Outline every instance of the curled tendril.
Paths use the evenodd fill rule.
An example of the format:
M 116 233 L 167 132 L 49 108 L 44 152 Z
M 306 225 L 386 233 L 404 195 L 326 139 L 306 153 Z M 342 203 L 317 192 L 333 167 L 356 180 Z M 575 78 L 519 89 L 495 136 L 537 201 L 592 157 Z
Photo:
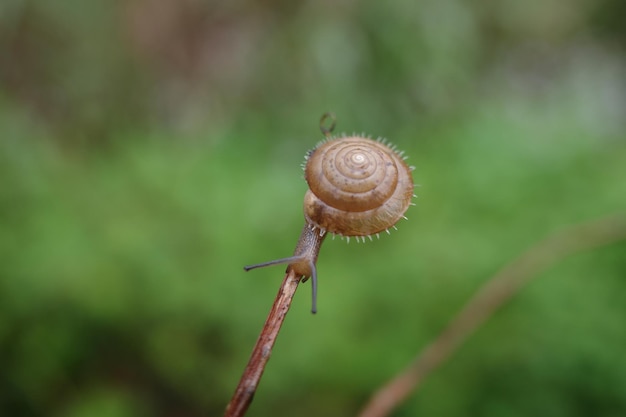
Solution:
M 322 116 L 320 120 L 320 129 L 323 135 L 330 139 L 330 137 L 336 125 L 336 118 L 334 114 L 330 112 L 325 112 Z M 327 127 L 325 126 L 328 120 L 330 120 L 330 126 Z

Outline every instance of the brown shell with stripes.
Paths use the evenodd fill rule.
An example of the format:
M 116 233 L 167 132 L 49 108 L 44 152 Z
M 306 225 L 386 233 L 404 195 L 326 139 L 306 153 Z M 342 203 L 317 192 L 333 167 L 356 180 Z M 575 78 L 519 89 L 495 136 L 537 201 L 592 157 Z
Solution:
M 407 165 L 402 154 L 381 141 L 358 136 L 348 136 L 324 141 L 308 154 L 305 166 L 305 178 L 309 186 L 304 198 L 304 213 L 306 221 L 322 233 L 328 232 L 348 237 L 364 237 L 374 235 L 393 227 L 401 219 L 412 202 L 414 185 L 411 174 L 412 168 Z

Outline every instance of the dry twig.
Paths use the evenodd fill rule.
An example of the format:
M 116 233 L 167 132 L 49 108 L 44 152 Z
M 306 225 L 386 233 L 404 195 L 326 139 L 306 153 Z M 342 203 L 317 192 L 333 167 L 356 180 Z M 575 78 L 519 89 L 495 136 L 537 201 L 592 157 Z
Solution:
M 300 281 L 300 277 L 295 275 L 295 272 L 291 269 L 286 273 L 285 278 L 279 290 L 250 358 L 233 396 L 230 401 L 223 416 L 228 417 L 237 417 L 244 416 L 253 398 L 265 367 L 270 357 L 272 349 L 281 326 L 289 309 L 296 290 Z
M 537 244 L 502 269 L 483 286 L 448 325 L 439 336 L 423 349 L 409 366 L 375 393 L 361 412 L 360 417 L 381 417 L 386 416 L 407 398 L 412 391 L 416 390 L 426 377 L 452 354 L 467 338 L 478 327 L 484 322 L 500 307 L 519 291 L 521 287 L 551 265 L 575 253 L 626 239 L 626 216 L 617 215 L 573 226 L 556 234 Z

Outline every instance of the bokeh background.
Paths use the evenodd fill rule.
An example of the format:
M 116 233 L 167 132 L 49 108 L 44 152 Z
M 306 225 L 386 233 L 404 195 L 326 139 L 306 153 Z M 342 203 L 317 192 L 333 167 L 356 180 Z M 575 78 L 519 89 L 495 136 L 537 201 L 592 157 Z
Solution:
M 336 112 L 339 132 L 362 132 L 388 138 L 409 154 L 419 197 L 396 232 L 366 245 L 327 240 L 320 256 L 319 314 L 310 315 L 310 284 L 300 287 L 249 413 L 256 416 L 354 416 L 373 390 L 405 366 L 489 277 L 523 250 L 563 227 L 626 209 L 626 3 L 618 0 L 390 1 L 235 1 L 167 0 L 93 1 L 3 0 L 0 8 L 0 416 L 220 416 L 238 381 L 283 276 L 282 266 L 244 273 L 242 265 L 291 255 L 302 225 L 302 198 L 306 188 L 300 168 L 304 153 L 322 138 L 317 125 L 323 111 Z M 626 244 L 621 243 L 574 256 L 545 272 L 485 325 L 397 411 L 396 416 L 626 416 Z

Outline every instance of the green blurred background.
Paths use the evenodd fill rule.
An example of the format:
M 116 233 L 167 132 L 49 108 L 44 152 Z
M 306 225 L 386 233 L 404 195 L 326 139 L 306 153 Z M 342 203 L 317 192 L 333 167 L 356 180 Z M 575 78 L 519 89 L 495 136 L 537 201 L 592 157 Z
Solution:
M 238 380 L 283 276 L 282 266 L 244 274 L 242 265 L 290 255 L 302 226 L 302 198 L 306 188 L 300 168 L 304 153 L 322 138 L 317 123 L 323 111 L 336 112 L 339 131 L 385 136 L 407 152 L 416 168 L 417 204 L 393 235 L 360 245 L 328 240 L 320 256 L 319 314 L 310 315 L 310 284 L 300 287 L 250 411 L 253 416 L 353 416 L 373 390 L 402 368 L 436 334 L 481 284 L 520 252 L 562 227 L 626 209 L 626 2 L 615 0 L 460 1 L 233 1 L 169 0 L 93 1 L 2 0 L 0 14 L 0 416 L 220 416 Z M 626 416 L 626 244 L 620 243 L 572 257 L 543 274 L 483 327 L 394 415 L 399 416 Z

